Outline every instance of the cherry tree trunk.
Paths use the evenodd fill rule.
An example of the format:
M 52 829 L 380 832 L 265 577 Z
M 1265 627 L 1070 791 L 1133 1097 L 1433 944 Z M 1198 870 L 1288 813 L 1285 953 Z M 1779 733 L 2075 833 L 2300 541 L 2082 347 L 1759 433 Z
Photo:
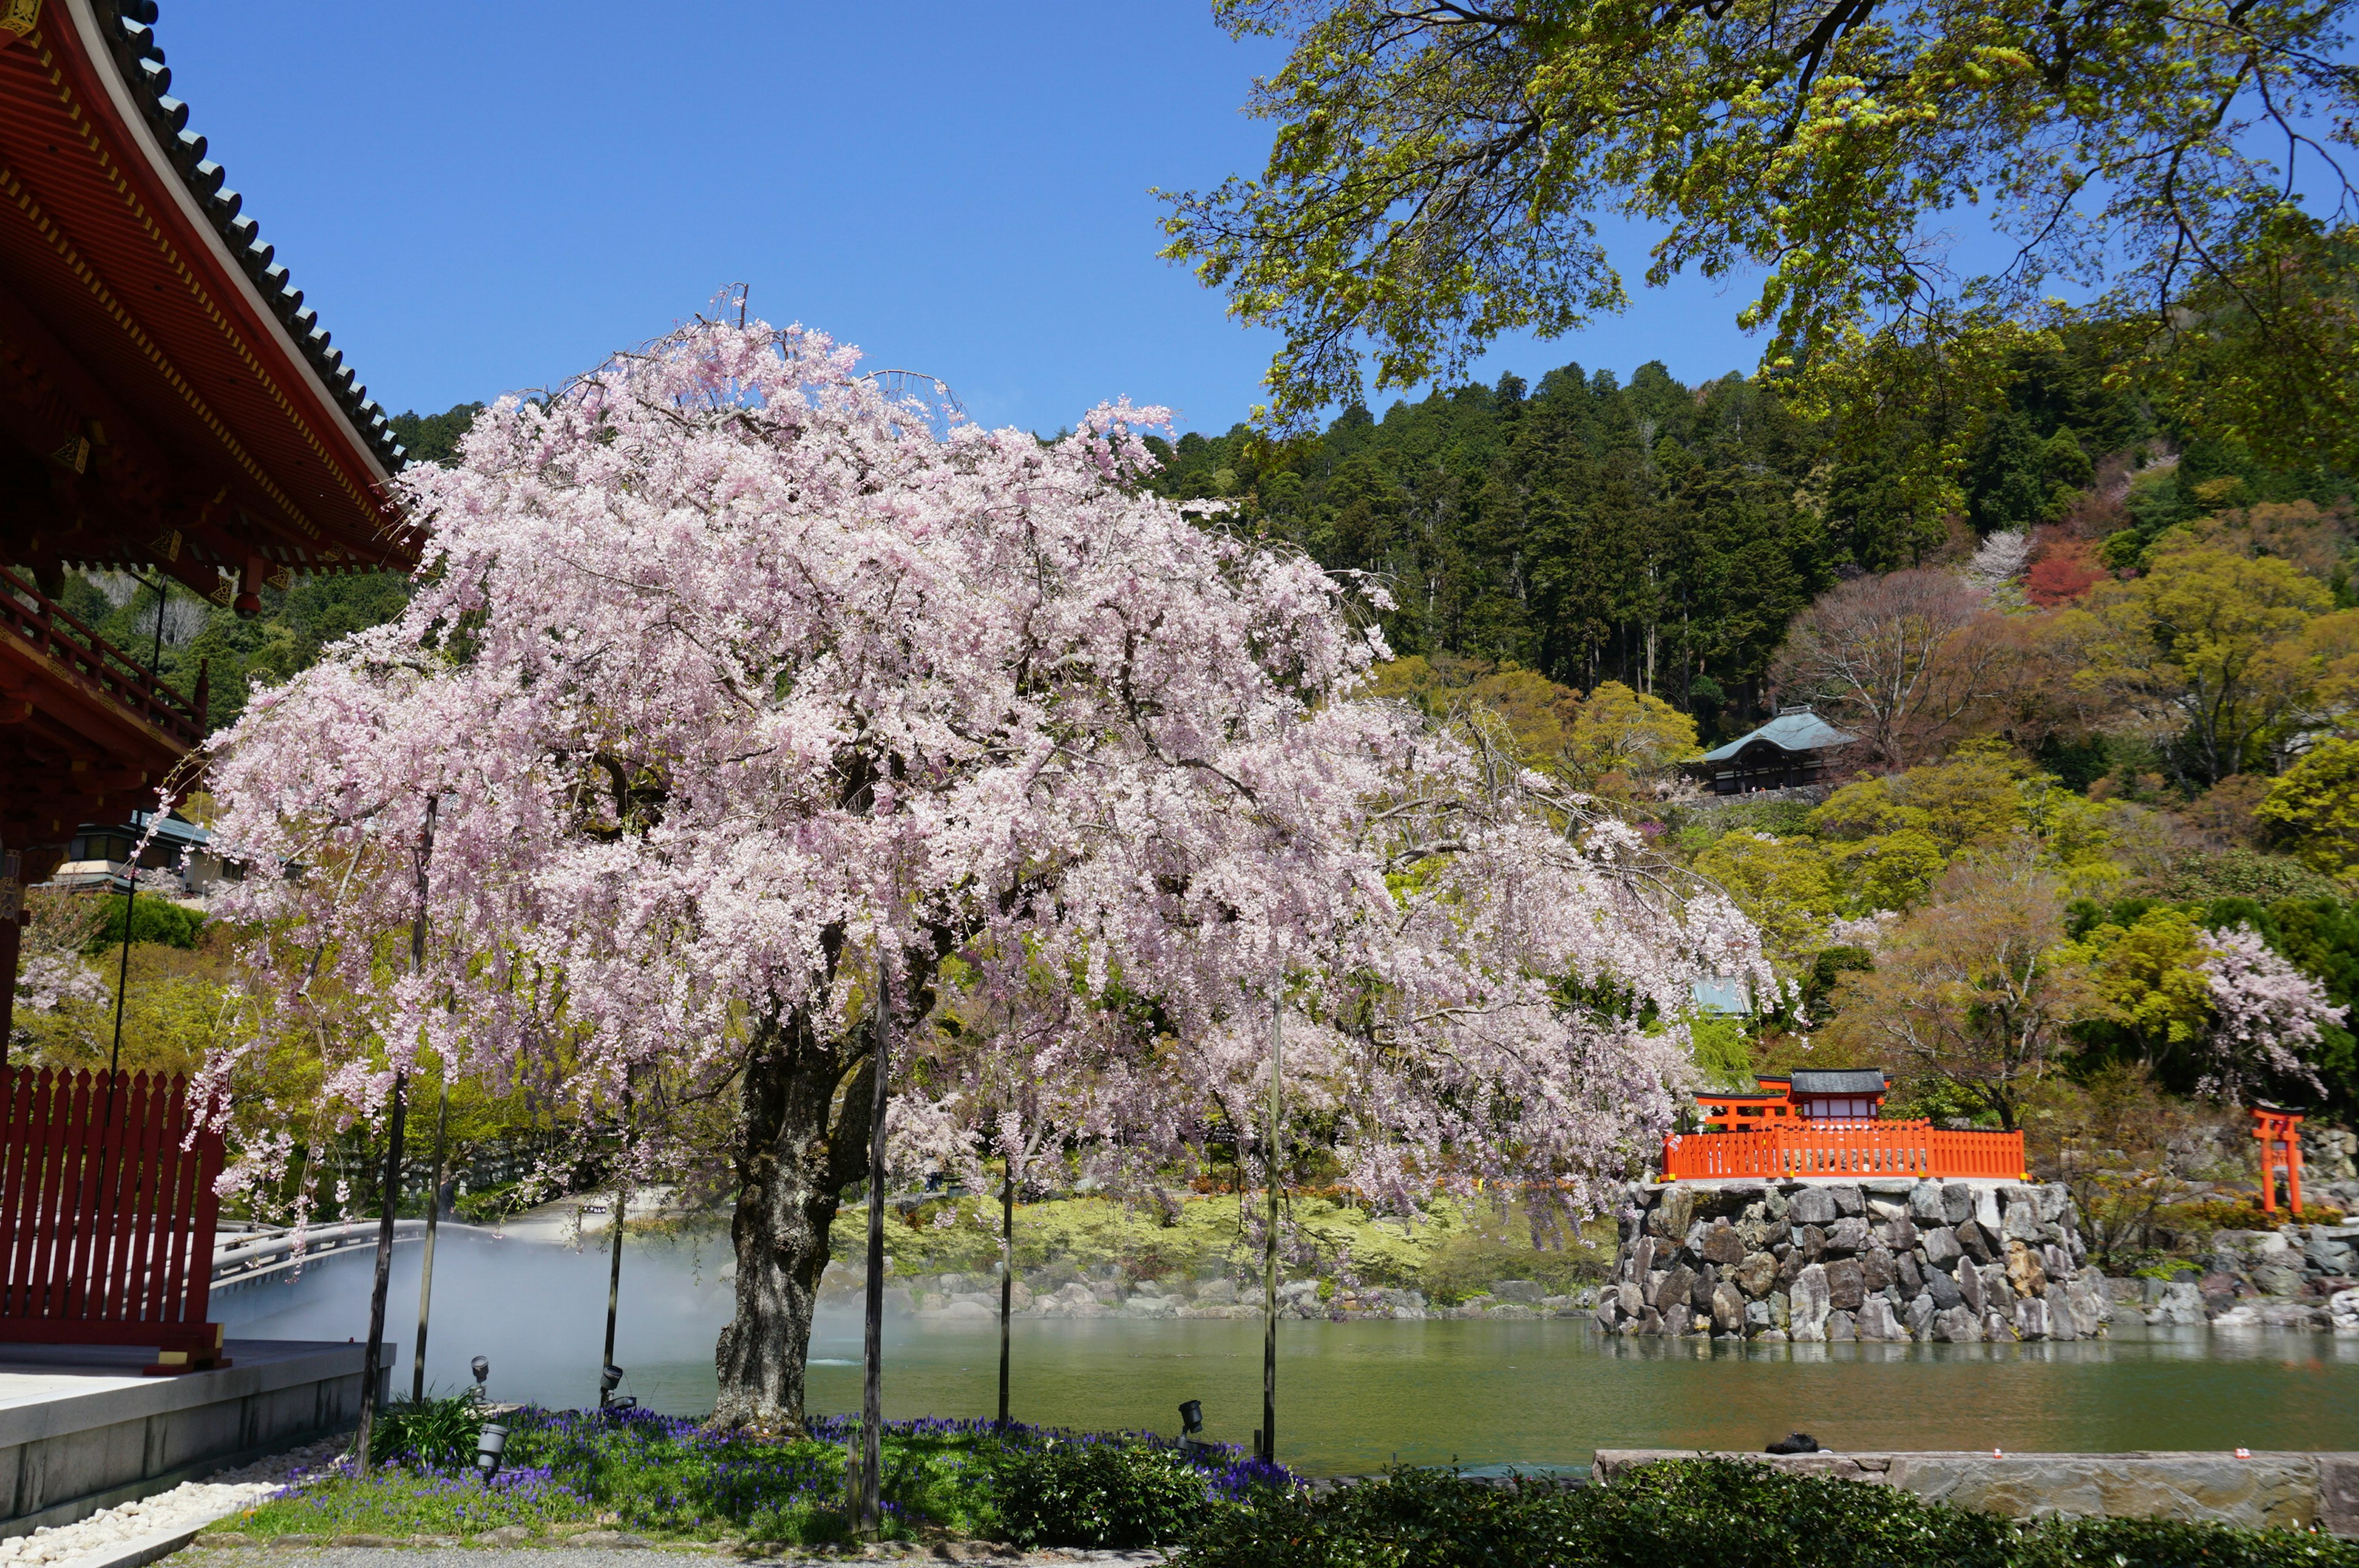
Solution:
M 735 1270 L 734 1318 L 720 1335 L 715 1356 L 719 1387 L 714 1424 L 799 1433 L 803 1426 L 806 1358 L 821 1277 L 829 1260 L 829 1234 L 843 1189 L 865 1171 L 871 1059 L 848 1042 L 818 1039 L 801 1019 L 765 1032 L 745 1068 L 742 1092 L 739 1191 L 732 1228 Z

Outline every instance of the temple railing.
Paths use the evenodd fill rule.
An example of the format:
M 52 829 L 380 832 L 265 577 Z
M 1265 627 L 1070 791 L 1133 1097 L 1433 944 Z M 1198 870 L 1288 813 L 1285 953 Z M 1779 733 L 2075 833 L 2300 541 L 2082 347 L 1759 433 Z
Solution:
M 184 746 L 192 748 L 203 741 L 206 731 L 199 708 L 147 668 L 111 643 L 16 573 L 0 568 L 0 631 L 34 648 L 83 686 L 125 708 Z
M 225 1365 L 221 1326 L 207 1318 L 223 1141 L 188 1101 L 184 1080 L 141 1074 L 0 1068 L 0 1342 L 158 1346 L 150 1373 L 179 1372 Z
M 1936 1130 L 1926 1120 L 1886 1120 L 1816 1123 L 1798 1119 L 1745 1130 L 1675 1135 L 1664 1140 L 1664 1180 L 1861 1178 L 1878 1177 L 2025 1179 L 2023 1133 Z

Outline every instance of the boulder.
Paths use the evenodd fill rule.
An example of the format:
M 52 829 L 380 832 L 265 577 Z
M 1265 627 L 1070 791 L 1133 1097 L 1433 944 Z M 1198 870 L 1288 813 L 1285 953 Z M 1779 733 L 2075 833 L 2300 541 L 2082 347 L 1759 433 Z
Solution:
M 1996 1234 L 2001 1223 L 2001 1204 L 2000 1190 L 1994 1186 L 1975 1190 L 1973 1195 L 1974 1204 L 1973 1217 L 1975 1223 L 1990 1233 Z
M 1847 1217 L 1839 1219 L 1827 1232 L 1825 1246 L 1827 1251 L 1843 1254 L 1855 1254 L 1865 1249 L 1869 1240 L 1869 1226 L 1866 1218 L 1856 1217 Z
M 1638 1285 L 1625 1281 L 1615 1288 L 1621 1318 L 1631 1320 L 1640 1317 L 1647 1309 L 1643 1292 Z
M 1650 1218 L 1648 1228 L 1656 1234 L 1668 1238 L 1683 1238 L 1691 1224 L 1698 1194 L 1697 1189 L 1684 1184 L 1674 1184 L 1662 1191 Z
M 1919 1227 L 1913 1219 L 1905 1217 L 1889 1221 L 1882 1227 L 1883 1238 L 1886 1246 L 1896 1254 L 1907 1254 L 1917 1246 L 1919 1234 Z
M 1790 1190 L 1773 1184 L 1764 1190 L 1763 1200 L 1768 1217 L 1774 1222 L 1786 1220 L 1789 1217 L 1791 1194 Z
M 1895 1281 L 1900 1288 L 1904 1296 L 1912 1297 L 1924 1289 L 1922 1274 L 1930 1271 L 1920 1271 L 1916 1259 L 1908 1252 L 1897 1252 L 1894 1260 Z
M 1930 1337 L 1933 1323 L 1938 1314 L 1939 1309 L 1930 1293 L 1920 1293 L 1908 1302 L 1906 1311 L 1906 1324 L 1909 1338 L 1920 1340 Z
M 1890 1303 L 1882 1295 L 1872 1295 L 1865 1300 L 1855 1319 L 1855 1331 L 1859 1339 L 1886 1342 L 1900 1340 L 1908 1336 Z
M 2111 1302 L 2106 1281 L 2100 1275 L 2076 1277 L 2066 1288 L 2066 1302 L 2076 1335 L 2083 1338 L 2098 1336 L 2111 1315 Z
M 1988 1303 L 1981 1271 L 1970 1262 L 1962 1261 L 1955 1271 L 1955 1286 L 1965 1304 L 1978 1315 L 1987 1311 Z
M 1834 1185 L 1829 1189 L 1835 1205 L 1838 1217 L 1856 1217 L 1864 1215 L 1865 1197 L 1863 1188 L 1858 1184 L 1843 1184 Z
M 2273 1261 L 2257 1264 L 2251 1272 L 2255 1286 L 2265 1294 L 2275 1296 L 2290 1296 L 2299 1292 L 2303 1281 L 2303 1270 L 2288 1263 Z
M 1957 1343 L 1979 1342 L 1983 1337 L 1980 1318 L 1969 1308 L 1959 1306 L 1941 1310 L 1934 1318 L 1932 1326 L 1935 1337 L 1945 1342 Z
M 1830 1188 L 1820 1185 L 1804 1185 L 1794 1195 L 1788 1217 L 1794 1225 L 1831 1225 L 1838 1217 L 1834 1194 Z
M 2040 1239 L 2042 1222 L 2037 1205 L 2025 1198 L 2019 1198 L 2006 1204 L 2000 1233 L 2005 1239 L 2031 1242 Z
M 1712 1319 L 1716 1332 L 1734 1334 L 1743 1332 L 1746 1319 L 1746 1306 L 1743 1296 L 1733 1284 L 1723 1281 L 1715 1287 L 1712 1301 Z
M 1866 1206 L 1866 1217 L 1871 1224 L 1878 1227 L 1894 1220 L 1907 1217 L 1908 1211 L 1906 1197 L 1894 1198 L 1878 1196 L 1871 1189 Z
M 1908 1214 L 1913 1219 L 1935 1226 L 1946 1223 L 1941 1184 L 1929 1179 L 1917 1183 L 1910 1192 L 1908 1202 Z
M 1512 1302 L 1528 1305 L 1540 1304 L 1546 1293 L 1538 1283 L 1527 1280 L 1503 1280 L 1490 1282 L 1489 1291 L 1494 1299 L 1502 1302 Z
M 1775 1319 L 1769 1301 L 1756 1300 L 1746 1303 L 1745 1309 L 1745 1332 L 1749 1335 L 1757 1335 L 1775 1327 Z
M 1731 1265 L 1741 1263 L 1748 1252 L 1744 1239 L 1726 1219 L 1715 1220 L 1704 1236 L 1701 1246 L 1696 1249 L 1698 1255 L 1713 1264 Z
M 2008 1246 L 2006 1268 L 2007 1278 L 2017 1296 L 2028 1299 L 2043 1298 L 2048 1285 L 2048 1276 L 2038 1257 L 2028 1246 L 2019 1240 L 2011 1240 Z
M 2044 1184 L 2031 1189 L 2031 1197 L 2042 1222 L 2061 1222 L 2070 1203 L 2070 1196 L 2066 1188 L 2058 1184 Z
M 1830 1306 L 1850 1312 L 1856 1312 L 1863 1303 L 1866 1290 L 1863 1269 L 1858 1260 L 1846 1258 L 1830 1261 L 1823 1268 Z
M 2049 1336 L 2058 1340 L 2075 1340 L 2081 1336 L 2067 1289 L 2062 1283 L 2051 1281 L 2048 1286 L 2043 1300 Z
M 1984 1299 L 1984 1311 L 2005 1314 L 2017 1297 L 2005 1268 L 2001 1263 L 1984 1264 L 1976 1270 Z
M 1824 1257 L 1826 1249 L 1826 1233 L 1819 1225 L 1805 1225 L 1800 1229 L 1797 1243 L 1797 1249 L 1808 1261 L 1817 1261 Z
M 1893 1254 L 1879 1245 L 1873 1246 L 1860 1256 L 1859 1261 L 1866 1289 L 1871 1292 L 1883 1291 L 1896 1283 Z
M 2027 1341 L 2050 1337 L 2050 1325 L 2046 1301 L 2038 1299 L 2018 1301 L 2016 1304 L 2014 1325 L 2017 1337 Z
M 1223 1278 L 1203 1281 L 1199 1285 L 1195 1299 L 1201 1305 L 1223 1305 L 1234 1304 L 1238 1299 L 1238 1289 L 1234 1281 Z M 1619 1288 L 1629 1292 L 1634 1299 L 1637 1293 L 1636 1287 L 1625 1285 Z
M 1678 1263 L 1664 1273 L 1659 1283 L 1649 1292 L 1648 1302 L 1668 1319 L 1676 1312 L 1690 1310 L 1690 1300 L 1697 1275 L 1685 1263 Z
M 1789 1330 L 1798 1338 L 1821 1339 L 1826 1320 L 1832 1305 L 1826 1269 L 1817 1264 L 1810 1264 L 1801 1270 L 1789 1292 Z
M 1965 1300 L 1959 1284 L 1949 1275 L 1939 1271 L 1929 1271 L 1924 1277 L 1925 1292 L 1938 1309 L 1944 1311 L 1960 1306 Z
M 1731 1277 L 1742 1292 L 1748 1297 L 1760 1298 L 1767 1294 L 1777 1279 L 1777 1260 L 1767 1252 L 1756 1252 L 1748 1255 L 1735 1266 Z
M 1835 1310 L 1829 1314 L 1825 1328 L 1825 1338 L 1829 1343 L 1853 1341 L 1858 1337 L 1854 1314 L 1846 1311 Z
M 1946 1268 L 1963 1255 L 1956 1230 L 1947 1227 L 1940 1227 L 1920 1232 L 1919 1244 L 1926 1262 L 1938 1269 Z
M 2200 1325 L 2207 1322 L 2205 1301 L 2194 1282 L 2184 1281 L 2166 1282 L 2160 1297 L 2147 1316 L 2150 1323 L 2168 1325 Z
M 1617 1325 L 1621 1319 L 1617 1298 L 1609 1292 L 1603 1300 L 1593 1314 L 1593 1320 L 1601 1333 L 1611 1334 L 1617 1332 Z
M 1997 1260 L 2001 1252 L 2000 1245 L 1994 1240 L 1995 1231 L 1983 1226 L 1979 1221 L 1967 1221 L 1955 1227 L 1956 1240 L 1965 1255 L 1971 1257 L 1979 1264 L 1988 1264 Z
M 2305 1265 L 2311 1271 L 2322 1275 L 2339 1276 L 2351 1274 L 2354 1262 L 2354 1247 L 2343 1238 L 2347 1232 L 2339 1233 L 2325 1227 L 2313 1225 L 2307 1229 L 2304 1244 Z
M 1953 1227 L 1975 1217 L 1977 1203 L 1975 1192 L 1968 1183 L 1950 1183 L 1942 1185 L 1942 1221 Z
M 1654 1269 L 1657 1239 L 1650 1236 L 1643 1236 L 1631 1247 L 1626 1278 L 1644 1282 Z
M 2359 1332 L 2359 1287 L 2338 1292 L 2329 1298 L 2327 1307 L 2332 1327 L 2338 1331 Z
M 1708 1314 L 1711 1309 L 1712 1292 L 1717 1282 L 1717 1271 L 1712 1264 L 1705 1264 L 1699 1272 L 1690 1292 L 1690 1306 L 1696 1313 Z

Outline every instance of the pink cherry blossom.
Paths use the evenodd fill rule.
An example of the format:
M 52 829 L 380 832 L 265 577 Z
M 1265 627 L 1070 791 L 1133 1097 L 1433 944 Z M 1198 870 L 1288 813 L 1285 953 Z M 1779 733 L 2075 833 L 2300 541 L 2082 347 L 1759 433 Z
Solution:
M 507 398 L 480 416 L 457 464 L 405 480 L 429 543 L 414 600 L 399 622 L 342 640 L 297 679 L 257 695 L 211 758 L 218 844 L 290 874 L 238 883 L 224 911 L 270 933 L 251 955 L 260 1033 L 210 1065 L 215 1082 L 251 1093 L 274 1037 L 324 1054 L 325 1126 L 252 1148 L 237 1179 L 276 1176 L 342 1117 L 378 1115 L 397 1072 L 432 1055 L 448 1072 L 527 1089 L 571 1127 L 606 1128 L 629 1081 L 645 1168 L 707 1177 L 736 1194 L 737 1313 L 720 1346 L 723 1420 L 797 1423 L 810 1311 L 840 1190 L 864 1174 L 864 1078 L 881 968 L 906 1064 L 940 1008 L 995 1015 L 1008 1062 L 977 1058 L 897 1095 L 893 1127 L 904 1162 L 1079 1142 L 1131 1169 L 1182 1158 L 1212 1121 L 1247 1113 L 1274 1005 L 1287 1013 L 1289 1095 L 1329 1114 L 1349 1183 L 1394 1205 L 1504 1181 L 1595 1208 L 1660 1134 L 1689 1071 L 1680 1016 L 1698 974 L 1768 976 L 1754 930 L 1726 900 L 1674 887 L 1636 831 L 1529 776 L 1498 780 L 1405 708 L 1353 696 L 1384 649 L 1355 587 L 1144 492 L 1158 408 L 1100 406 L 1063 439 L 929 423 L 858 376 L 855 355 L 814 331 L 701 323 L 535 403 Z
M 2295 1047 L 2318 1044 L 2322 1025 L 2343 1023 L 2346 1009 L 2328 1005 L 2323 985 L 2273 951 L 2251 926 L 2241 925 L 2233 931 L 2205 930 L 2201 935 L 2212 951 L 2199 966 L 2210 990 L 2217 1019 L 2202 1052 L 2204 1072 L 2198 1091 L 2233 1100 L 2243 1098 L 2274 1080 L 2299 1082 L 2322 1094 L 2323 1086 Z

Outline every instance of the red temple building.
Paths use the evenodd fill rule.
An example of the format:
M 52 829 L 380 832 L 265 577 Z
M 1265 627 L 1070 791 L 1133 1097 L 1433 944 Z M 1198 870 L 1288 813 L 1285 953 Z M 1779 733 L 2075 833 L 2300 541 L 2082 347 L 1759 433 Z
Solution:
M 1754 1090 L 1712 1089 L 1694 1097 L 1708 1130 L 1665 1139 L 1661 1175 L 1665 1181 L 1874 1177 L 2020 1179 L 2025 1175 L 2021 1132 L 1936 1129 L 1924 1119 L 1886 1119 L 1881 1113 L 1889 1081 L 1881 1068 L 1798 1071 L 1788 1076 L 1759 1076 Z
M 49 876 L 84 819 L 152 806 L 158 786 L 204 737 L 204 691 L 175 691 L 130 652 L 110 646 L 57 604 L 68 569 L 121 569 L 168 579 L 244 615 L 257 612 L 264 584 L 285 588 L 295 574 L 408 568 L 415 545 L 386 483 L 404 458 L 382 410 L 370 399 L 190 122 L 153 33 L 154 0 L 0 0 L 0 965 L 16 973 L 23 887 Z M 7 1039 L 14 984 L 0 989 L 0 1044 Z

